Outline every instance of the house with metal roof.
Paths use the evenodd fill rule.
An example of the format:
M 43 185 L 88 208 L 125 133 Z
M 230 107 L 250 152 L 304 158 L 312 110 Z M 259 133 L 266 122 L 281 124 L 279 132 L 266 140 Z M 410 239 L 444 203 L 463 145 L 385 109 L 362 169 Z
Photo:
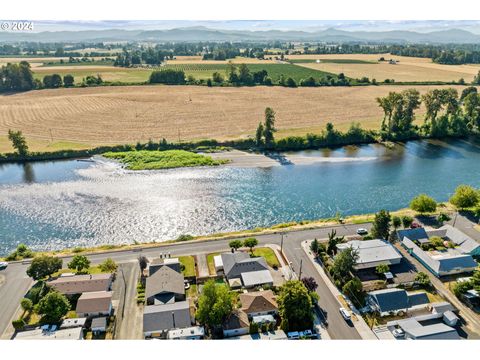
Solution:
M 389 289 L 385 289 L 369 292 L 367 299 L 367 303 L 373 310 L 378 312 L 382 316 L 396 315 L 402 313 L 406 313 L 408 310 L 425 307 L 429 302 L 428 296 L 425 292 L 409 293 L 403 289 L 395 288 L 391 288 Z
M 93 292 L 83 293 L 77 301 L 76 312 L 78 316 L 83 317 L 109 316 L 112 312 L 112 291 L 100 291 L 98 292 Z
M 399 264 L 402 258 L 401 254 L 389 243 L 378 239 L 372 240 L 363 240 L 365 241 L 354 240 L 344 243 L 337 244 L 337 248 L 340 252 L 348 248 L 354 249 L 358 253 L 358 258 L 355 267 L 356 270 L 374 268 L 382 264 L 392 265 Z
M 189 301 L 179 301 L 179 302 L 164 304 L 145 306 L 143 318 L 143 331 L 145 337 L 165 337 L 169 330 L 176 329 L 188 328 L 192 326 L 192 321 Z
M 32 330 L 23 331 L 15 333 L 13 340 L 83 340 L 83 327 L 70 327 L 68 328 L 62 328 L 51 331 L 49 330 L 45 330 L 41 328 L 37 328 Z
M 251 258 L 249 254 L 245 252 L 236 252 L 234 253 L 225 253 L 221 254 L 221 258 L 224 272 L 226 278 L 230 282 L 234 279 L 240 279 L 244 287 L 253 287 L 263 285 L 273 285 L 273 279 L 266 261 L 263 257 L 257 257 Z
M 461 273 L 472 272 L 478 265 L 472 255 L 478 251 L 474 240 L 469 238 L 457 229 L 447 225 L 439 229 L 428 231 L 423 228 L 401 230 L 397 232 L 402 246 L 431 272 L 438 277 L 457 274 Z M 436 250 L 430 251 L 423 250 L 420 246 L 427 243 L 432 236 L 438 236 L 449 242 L 455 244 L 453 248 L 446 248 L 441 251 Z

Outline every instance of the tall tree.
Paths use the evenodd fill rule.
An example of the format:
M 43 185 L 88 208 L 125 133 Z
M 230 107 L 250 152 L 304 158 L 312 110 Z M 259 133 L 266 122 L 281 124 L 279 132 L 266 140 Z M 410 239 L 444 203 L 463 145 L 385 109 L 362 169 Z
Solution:
M 51 291 L 43 298 L 42 298 L 38 304 L 37 310 L 39 314 L 43 315 L 42 320 L 47 323 L 56 323 L 60 321 L 67 313 L 70 310 L 71 306 L 68 300 L 64 295 L 59 293 L 55 291 Z
M 437 205 L 436 201 L 432 198 L 425 194 L 421 194 L 412 199 L 412 200 L 410 204 L 410 208 L 415 211 L 422 213 L 430 213 L 435 211 L 437 207 Z
M 231 313 L 233 309 L 233 296 L 226 286 L 222 285 L 217 285 L 214 280 L 209 280 L 204 284 L 203 289 L 198 301 L 198 307 L 196 315 L 197 320 L 211 329 L 214 329 L 220 326 Z
M 256 145 L 257 147 L 261 147 L 263 144 L 263 143 L 264 125 L 260 122 L 257 127 L 255 138 Z
M 390 229 L 391 217 L 389 212 L 385 210 L 381 210 L 375 214 L 375 216 L 371 232 L 372 236 L 378 238 L 387 240 L 389 237 Z
M 229 242 L 229 247 L 234 251 L 238 250 L 239 249 L 243 246 L 243 242 L 241 240 L 237 239 Z
M 352 274 L 356 263 L 358 258 L 358 252 L 352 248 L 348 247 L 340 252 L 335 258 L 333 265 L 331 269 L 332 275 L 337 282 L 342 285 L 352 278 Z
M 458 208 L 463 209 L 467 208 L 472 207 L 478 204 L 480 200 L 480 195 L 478 190 L 468 185 L 459 185 L 452 196 L 449 201 Z
M 12 143 L 13 148 L 17 151 L 19 155 L 24 156 L 28 154 L 28 146 L 26 140 L 21 131 L 17 131 L 9 130 L 8 133 L 8 137 L 9 139 Z
M 60 258 L 56 257 L 43 255 L 44 256 L 39 256 L 34 258 L 26 272 L 28 276 L 32 277 L 35 280 L 40 280 L 45 278 L 60 270 L 63 262 Z
M 286 331 L 292 331 L 310 329 L 313 323 L 312 300 L 308 290 L 302 282 L 297 280 L 290 280 L 281 286 L 277 300 L 279 309 L 279 313 L 282 320 L 281 325 L 282 329 Z
M 265 117 L 264 134 L 265 144 L 267 148 L 272 148 L 274 144 L 274 132 L 276 132 L 277 131 L 275 127 L 275 113 L 272 108 L 268 107 L 265 110 Z
M 258 240 L 255 238 L 251 237 L 244 240 L 243 244 L 244 246 L 249 248 L 251 253 L 253 254 L 253 248 L 258 245 Z

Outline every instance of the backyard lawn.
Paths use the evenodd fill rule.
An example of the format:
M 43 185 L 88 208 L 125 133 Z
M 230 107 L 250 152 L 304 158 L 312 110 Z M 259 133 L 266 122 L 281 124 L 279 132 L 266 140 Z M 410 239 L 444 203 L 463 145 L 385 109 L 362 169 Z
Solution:
M 180 256 L 179 259 L 180 263 L 184 266 L 184 270 L 182 272 L 185 277 L 187 277 L 196 276 L 195 269 L 195 261 L 193 256 Z
M 216 275 L 216 272 L 214 262 L 214 256 L 221 254 L 221 252 L 214 252 L 216 253 L 211 253 L 207 255 L 207 261 L 210 275 Z
M 270 248 L 263 247 L 265 248 L 258 248 L 254 249 L 253 254 L 254 257 L 264 257 L 270 267 L 277 267 L 281 266 L 274 251 Z

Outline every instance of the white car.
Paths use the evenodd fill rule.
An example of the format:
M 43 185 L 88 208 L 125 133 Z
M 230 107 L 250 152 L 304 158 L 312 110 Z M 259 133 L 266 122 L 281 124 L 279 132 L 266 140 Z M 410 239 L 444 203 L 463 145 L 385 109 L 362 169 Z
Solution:
M 358 235 L 364 235 L 368 234 L 368 230 L 364 228 L 358 228 L 360 229 L 356 229 L 358 230 L 356 231 Z
M 6 262 L 0 262 L 0 270 L 6 269 L 8 265 L 8 263 Z
M 392 331 L 393 336 L 396 338 L 403 338 L 405 335 L 404 331 L 402 329 L 398 328 Z
M 339 309 L 339 311 L 343 317 L 346 321 L 350 321 L 351 320 L 351 316 L 350 312 L 346 309 L 342 307 L 342 308 Z

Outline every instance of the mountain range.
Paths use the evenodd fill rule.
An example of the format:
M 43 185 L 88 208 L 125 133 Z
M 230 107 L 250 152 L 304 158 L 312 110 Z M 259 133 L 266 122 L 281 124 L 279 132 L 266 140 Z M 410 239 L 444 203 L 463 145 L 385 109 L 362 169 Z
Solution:
M 455 28 L 428 32 L 420 32 L 404 30 L 374 31 L 348 31 L 332 28 L 316 31 L 287 30 L 289 31 L 275 30 L 252 31 L 246 30 L 230 30 L 214 29 L 202 26 L 157 30 L 128 30 L 116 29 L 69 31 L 46 31 L 33 33 L 25 32 L 0 32 L 0 42 L 17 42 L 21 41 L 44 42 L 121 42 L 128 41 L 151 42 L 163 42 L 168 41 L 177 42 L 216 41 L 270 41 L 274 40 L 289 41 L 330 42 L 341 43 L 396 43 L 400 44 L 419 43 L 443 44 L 448 43 L 480 43 L 480 35 L 464 30 Z

